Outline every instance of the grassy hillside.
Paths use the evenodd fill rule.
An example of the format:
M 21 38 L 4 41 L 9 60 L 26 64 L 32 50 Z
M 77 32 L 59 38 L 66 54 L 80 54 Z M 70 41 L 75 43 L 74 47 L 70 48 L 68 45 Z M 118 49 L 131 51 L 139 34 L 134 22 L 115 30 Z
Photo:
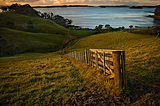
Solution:
M 127 32 L 110 32 L 112 33 L 100 34 L 94 35 L 89 37 L 83 38 L 73 43 L 73 45 L 65 49 L 66 53 L 67 52 L 76 50 L 79 51 L 92 48 L 107 49 L 118 49 L 125 50 L 126 56 L 126 64 L 127 76 L 129 91 L 129 93 L 132 99 L 132 102 L 136 104 L 145 105 L 149 102 L 153 105 L 156 102 L 160 103 L 159 99 L 157 98 L 160 98 L 160 90 L 159 92 L 160 86 L 160 70 L 160 42 L 160 38 L 155 39 L 155 37 L 148 35 L 135 34 Z
M 45 19 L 38 17 L 32 17 L 16 13 L 17 12 L 10 11 L 12 12 L 1 12 L 0 15 L 0 27 L 7 27 L 18 30 L 25 31 L 29 31 L 28 27 L 27 26 L 27 21 L 28 23 L 30 19 L 31 20 L 33 24 L 33 27 L 32 32 L 35 33 L 44 33 L 59 34 L 66 35 L 68 30 L 69 29 L 63 28 L 65 27 L 60 26 L 53 21 L 49 20 L 50 19 Z M 7 24 L 8 20 L 10 22 L 14 22 L 14 25 L 12 26 L 8 26 Z
M 11 57 L 1 57 L 0 60 L 0 106 L 13 105 L 47 105 L 51 106 L 54 105 L 58 106 L 63 105 L 71 105 L 71 101 L 75 99 L 77 94 L 79 94 L 83 93 L 83 94 L 87 93 L 89 89 L 92 90 L 93 95 L 94 94 L 100 91 L 105 88 L 104 85 L 95 79 L 97 77 L 102 78 L 101 74 L 94 69 L 89 69 L 89 72 L 86 66 L 85 67 L 84 65 L 85 69 L 81 69 L 76 63 L 75 61 L 71 62 L 71 61 L 58 54 L 54 53 L 48 53 L 44 54 L 40 53 L 27 53 L 25 54 L 21 54 Z M 96 77 L 93 76 L 96 75 Z M 106 85 L 108 88 L 107 84 Z
M 53 53 L 49 54 L 40 54 L 33 53 L 35 54 L 25 54 L 18 56 L 10 57 L 6 57 L 0 58 L 0 89 L 0 104 L 1 106 L 10 105 L 54 105 L 58 104 L 60 100 L 66 101 L 70 96 L 73 93 L 78 89 L 81 78 L 78 78 L 79 69 L 75 67 L 72 63 L 67 60 L 60 57 L 60 55 L 54 54 Z
M 86 36 L 96 34 L 96 31 L 92 31 L 81 29 L 83 30 L 70 30 L 69 33 L 70 35 L 81 36 Z
M 32 52 L 46 52 L 55 51 L 60 49 L 63 41 L 68 31 L 68 29 L 61 26 L 57 24 L 53 21 L 48 19 L 44 19 L 39 17 L 33 17 L 20 14 L 17 13 L 13 11 L 9 11 L 11 12 L 1 12 L 0 15 L 0 42 L 1 40 L 0 47 L 1 45 L 0 54 L 1 52 L 0 56 L 15 55 L 13 54 L 31 51 Z M 30 25 L 29 23 L 30 21 Z
M 103 105 L 158 105 L 160 102 L 160 82 L 159 84 L 160 76 L 159 72 L 160 68 L 160 39 L 147 35 L 134 34 L 126 32 L 110 32 L 112 33 L 99 34 L 80 39 L 70 45 L 65 51 L 67 52 L 75 50 L 81 51 L 82 50 L 91 48 L 122 49 L 126 51 L 126 65 L 128 86 L 128 90 L 122 95 L 120 97 L 115 95 L 115 89 L 110 89 L 114 87 L 109 83 L 105 82 L 105 77 L 99 72 L 95 69 L 79 64 L 75 61 L 68 60 L 60 55 L 53 53 L 42 54 L 40 53 L 33 53 L 21 54 L 14 56 L 10 57 L 6 57 L 0 58 L 0 98 L 0 104 L 7 105 L 75 105 L 97 105 L 95 104 Z
M 149 28 L 137 29 L 133 29 L 129 31 L 130 33 L 139 34 L 148 35 L 155 36 L 155 38 L 160 31 L 160 26 L 156 26 L 155 28 Z
M 142 44 L 146 45 L 146 47 L 151 44 L 156 43 L 160 40 L 158 39 L 154 39 L 156 38 L 149 35 L 145 35 L 135 34 L 127 32 L 111 32 L 109 33 L 99 34 L 83 38 L 79 40 L 72 46 L 67 48 L 66 51 L 69 50 L 81 50 L 93 48 L 97 48 L 112 49 L 117 49 L 130 50 L 130 48 L 132 48 L 137 45 L 142 45 Z
M 97 70 L 82 64 L 78 64 L 78 62 L 73 60 L 68 60 L 62 56 L 56 53 L 51 53 L 41 54 L 44 52 L 55 51 L 60 49 L 63 41 L 68 31 L 69 30 L 56 24 L 51 20 L 17 14 L 16 12 L 5 12 L 0 14 L 0 55 L 10 55 L 18 53 L 33 51 L 42 53 L 32 53 L 18 54 L 10 57 L 0 57 L 0 105 L 71 105 L 97 105 L 95 104 L 104 105 L 156 105 L 160 104 L 160 64 L 160 38 L 154 38 L 156 37 L 145 34 L 152 31 L 151 35 L 156 33 L 151 29 L 133 30 L 132 33 L 126 32 L 112 32 L 99 34 L 75 40 L 64 50 L 68 52 L 76 50 L 79 51 L 92 48 L 101 49 L 120 49 L 125 50 L 126 56 L 126 65 L 128 86 L 128 90 L 122 95 L 116 97 L 115 90 L 117 89 L 110 89 L 113 88 L 112 84 L 108 83 L 104 76 Z M 68 34 L 79 36 L 94 34 L 96 32 L 82 31 L 72 31 Z M 32 33 L 28 31 L 27 23 L 30 19 L 33 23 Z M 8 20 L 9 21 L 15 24 L 11 26 L 7 25 Z
M 18 49 L 17 53 L 32 51 L 33 52 L 44 52 L 55 51 L 61 49 L 61 45 L 65 37 L 64 35 L 53 34 L 41 33 L 32 33 L 26 32 L 4 28 L 0 27 L 0 31 L 1 41 L 2 39 L 7 41 L 7 44 L 2 42 L 1 43 L 1 47 L 3 47 L 2 50 L 5 50 L 6 48 L 6 52 L 8 49 L 8 52 L 12 52 L 12 48 L 13 50 L 16 48 Z M 13 47 L 11 48 L 9 48 L 12 44 Z

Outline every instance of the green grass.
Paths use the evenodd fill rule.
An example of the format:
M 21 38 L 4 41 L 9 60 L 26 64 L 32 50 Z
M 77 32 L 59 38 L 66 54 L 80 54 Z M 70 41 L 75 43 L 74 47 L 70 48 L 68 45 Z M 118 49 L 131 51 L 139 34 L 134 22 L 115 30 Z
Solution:
M 70 30 L 69 33 L 71 35 L 78 36 L 82 36 L 80 37 L 92 35 L 99 33 L 106 33 L 111 32 L 111 31 L 103 29 L 99 32 L 100 31 L 92 30 L 82 29 L 80 30 Z
M 160 40 L 159 38 L 155 39 L 155 37 L 148 35 L 135 34 L 127 32 L 109 32 L 111 33 L 99 34 L 80 39 L 73 45 L 65 49 L 66 52 L 77 50 L 77 51 L 81 51 L 83 50 L 92 48 L 93 49 L 116 49 L 125 50 L 126 58 L 126 64 L 127 76 L 129 91 L 132 96 L 136 98 L 136 95 L 141 95 L 140 100 L 136 100 L 138 101 L 134 104 L 146 105 L 149 100 L 152 104 L 158 101 L 160 102 L 158 99 L 160 97 L 160 93 L 158 89 L 160 89 L 159 85 L 160 83 L 160 71 L 159 73 L 160 67 Z M 144 29 L 140 30 L 143 32 Z M 151 95 L 153 96 L 148 96 Z
M 106 49 L 122 49 L 126 50 L 131 48 L 135 46 L 140 44 L 141 43 L 142 45 L 143 41 L 145 44 L 148 40 L 149 41 L 148 45 L 153 41 L 154 41 L 153 44 L 156 40 L 157 43 L 157 39 L 154 38 L 154 37 L 147 35 L 134 34 L 126 32 L 112 32 L 108 33 L 104 33 L 91 36 L 83 38 L 77 41 L 74 45 L 67 49 L 66 48 L 66 52 L 68 50 L 79 50 L 77 49 L 81 50 L 93 48 Z
M 64 105 L 68 99 L 73 99 L 75 98 L 71 98 L 76 94 L 84 93 L 87 91 L 80 91 L 83 85 L 87 86 L 91 89 L 100 88 L 98 89 L 102 88 L 102 85 L 100 86 L 96 79 L 92 76 L 88 75 L 87 68 L 82 70 L 74 61 L 72 62 L 69 60 L 58 54 L 54 53 L 41 54 L 41 53 L 30 53 L 25 54 L 21 54 L 11 57 L 1 57 L 0 60 L 0 105 L 54 105 Z M 94 69 L 88 73 L 95 73 Z M 101 74 L 97 74 L 95 75 L 101 77 Z
M 142 28 L 144 29 L 133 29 L 129 32 L 131 33 L 138 34 L 149 35 L 156 36 L 159 31 L 153 28 L 148 28 L 150 29 L 146 28 Z
M 68 60 L 62 56 L 57 53 L 62 51 L 59 51 L 55 53 L 32 53 L 18 54 L 14 56 L 6 57 L 0 57 L 0 105 L 60 105 L 64 105 L 67 100 L 71 99 L 75 95 L 81 94 L 85 94 L 86 91 L 80 91 L 81 87 L 84 86 L 88 87 L 94 94 L 98 92 L 103 93 L 107 93 L 115 97 L 115 89 L 111 89 L 113 86 L 106 82 L 104 77 L 101 73 L 96 70 L 86 66 L 87 65 L 82 65 L 72 60 Z M 86 37 L 75 41 L 70 44 L 66 49 L 65 47 L 65 52 L 75 51 L 73 50 L 81 51 L 87 49 L 118 49 L 125 50 L 126 56 L 126 67 L 127 73 L 128 89 L 125 96 L 129 95 L 133 99 L 130 100 L 132 105 L 152 105 L 160 103 L 159 99 L 160 97 L 159 87 L 160 73 L 159 74 L 160 66 L 160 39 L 149 35 L 146 35 L 150 29 L 149 30 L 143 29 L 137 30 L 132 30 L 132 33 L 126 32 L 114 32 L 104 33 Z M 0 33 L 1 39 L 7 40 L 8 46 L 13 44 L 14 46 L 19 48 L 19 52 L 24 52 L 28 51 L 41 52 L 54 51 L 60 49 L 62 43 L 65 37 L 64 34 L 67 34 L 68 29 L 57 25 L 53 21 L 36 17 L 30 17 L 23 15 L 18 14 L 14 12 L 5 12 L 0 14 L 0 25 L 5 26 L 8 20 L 14 22 L 14 28 L 10 29 L 2 27 L 0 27 Z M 96 32 L 82 30 L 78 31 L 74 31 L 70 31 L 70 35 L 81 36 L 94 34 Z M 33 31 L 35 33 L 24 32 L 28 30 L 25 23 L 29 21 L 30 19 L 33 23 L 34 28 Z
M 60 49 L 61 47 L 61 45 L 65 37 L 64 35 L 51 34 L 43 33 L 32 33 L 20 31 L 10 29 L 6 28 L 1 28 L 0 26 L 0 33 L 1 31 L 0 35 L 2 38 L 0 39 L 4 39 L 7 40 L 8 44 L 9 45 L 13 44 L 14 46 L 19 48 L 19 53 L 28 51 L 39 52 L 55 51 Z
M 0 68 L 1 72 L 0 79 L 0 94 L 1 92 L 0 99 L 0 104 L 7 105 L 7 104 L 14 105 L 49 105 L 58 103 L 60 99 L 65 100 L 64 101 L 68 99 L 72 93 L 77 91 L 79 83 L 81 80 L 78 76 L 79 69 L 75 68 L 75 66 L 70 62 L 63 58 L 62 58 L 58 55 L 51 53 L 53 54 L 40 54 L 39 56 L 35 55 L 37 57 L 39 57 L 39 59 L 30 59 L 26 60 L 27 56 L 28 55 L 23 55 L 20 57 L 26 57 L 18 61 L 10 61 L 10 57 L 5 57 L 0 60 L 5 62 L 1 63 L 0 64 Z M 16 56 L 17 59 L 20 56 Z M 5 61 L 3 60 L 8 60 L 9 62 Z
M 68 29 L 61 26 L 57 24 L 53 21 L 48 19 L 44 19 L 39 17 L 33 17 L 20 14 L 17 13 L 13 11 L 9 11 L 11 12 L 1 12 L 0 15 L 0 36 L 3 38 L 0 38 L 0 39 L 2 42 L 1 44 L 2 48 L 1 48 L 3 52 L 1 52 L 0 56 L 4 56 L 13 55 L 17 53 L 28 52 L 51 52 L 56 51 L 60 49 L 63 41 L 68 31 Z M 27 24 L 29 21 L 30 20 L 31 20 L 33 24 L 33 27 L 30 31 Z M 14 24 L 13 26 L 9 26 L 8 27 L 7 22 L 13 22 Z M 7 45 L 6 43 L 7 41 Z
M 61 26 L 60 26 L 53 21 L 48 19 L 44 19 L 39 17 L 32 17 L 16 13 L 17 12 L 10 11 L 12 12 L 1 12 L 0 15 L 0 27 L 7 27 L 7 23 L 8 21 L 13 22 L 14 22 L 14 25 L 12 29 L 24 31 L 26 31 L 26 32 L 30 30 L 27 27 L 27 23 L 30 19 L 31 20 L 33 24 L 33 27 L 32 32 L 35 33 L 44 33 L 57 34 L 66 35 L 68 31 L 68 29 Z
M 92 31 L 81 29 L 83 30 L 70 30 L 69 33 L 70 35 L 81 36 L 85 36 L 92 35 L 96 33 L 96 31 Z

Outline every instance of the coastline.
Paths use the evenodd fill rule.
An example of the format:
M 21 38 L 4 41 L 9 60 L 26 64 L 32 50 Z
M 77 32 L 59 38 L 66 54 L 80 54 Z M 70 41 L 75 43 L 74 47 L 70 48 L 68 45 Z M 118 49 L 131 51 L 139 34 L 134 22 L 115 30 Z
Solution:
M 153 18 L 159 20 L 160 20 L 160 16 L 150 15 L 149 15 L 145 17 Z

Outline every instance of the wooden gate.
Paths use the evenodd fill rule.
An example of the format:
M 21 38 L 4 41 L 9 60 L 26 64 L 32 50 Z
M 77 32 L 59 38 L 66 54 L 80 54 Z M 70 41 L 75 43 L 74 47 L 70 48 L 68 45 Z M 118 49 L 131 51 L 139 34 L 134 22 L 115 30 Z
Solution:
M 115 82 L 115 84 L 120 90 L 128 88 L 127 87 L 126 75 L 125 64 L 125 51 L 123 50 L 116 50 L 100 49 L 90 49 L 80 52 L 76 52 L 76 51 L 66 54 L 67 57 L 71 57 L 78 60 L 82 63 L 85 63 L 92 66 L 97 68 L 98 69 L 103 70 L 104 74 L 108 76 L 107 77 L 112 79 L 113 78 Z

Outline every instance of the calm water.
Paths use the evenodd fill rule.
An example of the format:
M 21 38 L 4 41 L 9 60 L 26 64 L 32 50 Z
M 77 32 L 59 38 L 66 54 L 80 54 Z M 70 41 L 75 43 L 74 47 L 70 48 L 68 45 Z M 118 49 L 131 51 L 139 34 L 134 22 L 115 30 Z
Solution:
M 128 26 L 130 25 L 144 27 L 160 25 L 160 21 L 155 20 L 152 18 L 144 17 L 148 15 L 152 15 L 154 14 L 149 12 L 154 12 L 155 8 L 151 8 L 135 9 L 129 9 L 129 7 L 108 7 L 104 8 L 96 7 L 70 7 L 66 8 L 36 8 L 37 11 L 51 13 L 51 12 L 55 15 L 60 15 L 64 17 L 72 20 L 73 22 L 72 24 L 80 26 L 84 28 L 96 28 L 94 27 L 100 24 L 104 25 L 109 24 L 113 27 L 116 28 L 124 26 L 126 28 L 130 27 Z

